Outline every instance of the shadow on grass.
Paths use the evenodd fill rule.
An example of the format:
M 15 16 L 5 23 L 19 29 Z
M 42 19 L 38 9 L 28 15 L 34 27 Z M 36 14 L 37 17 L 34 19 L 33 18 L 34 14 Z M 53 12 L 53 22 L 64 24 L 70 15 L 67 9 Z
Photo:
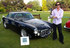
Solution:
M 9 29 L 21 36 L 20 29 L 16 27 L 9 25 L 8 28 Z
M 62 29 L 65 31 L 70 33 L 70 29 Z

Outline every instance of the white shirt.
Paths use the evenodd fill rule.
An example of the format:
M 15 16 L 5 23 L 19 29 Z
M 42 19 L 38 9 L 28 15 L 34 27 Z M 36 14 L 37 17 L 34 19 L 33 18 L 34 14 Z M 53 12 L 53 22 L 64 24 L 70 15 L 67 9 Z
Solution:
M 57 11 L 57 8 L 53 10 L 52 13 L 51 17 L 56 16 L 58 18 L 53 19 L 53 23 L 57 25 L 61 23 L 62 23 L 63 11 L 60 7 L 59 11 Z

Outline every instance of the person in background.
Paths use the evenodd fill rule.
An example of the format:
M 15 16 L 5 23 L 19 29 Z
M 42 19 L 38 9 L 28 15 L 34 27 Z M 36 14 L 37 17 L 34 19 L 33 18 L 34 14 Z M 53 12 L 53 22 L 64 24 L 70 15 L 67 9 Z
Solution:
M 57 38 L 57 34 L 56 30 L 57 32 L 56 28 L 58 28 L 59 36 L 59 40 L 63 45 L 64 43 L 64 38 L 62 32 L 62 24 L 61 26 L 62 23 L 63 11 L 60 6 L 61 6 L 60 2 L 56 2 L 56 7 L 52 12 L 51 18 L 53 19 L 53 40 L 56 40 Z

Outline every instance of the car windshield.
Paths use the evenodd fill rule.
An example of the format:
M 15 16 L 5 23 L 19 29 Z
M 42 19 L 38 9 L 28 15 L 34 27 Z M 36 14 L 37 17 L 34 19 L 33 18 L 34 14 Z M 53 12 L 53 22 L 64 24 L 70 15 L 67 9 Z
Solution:
M 24 20 L 24 21 L 32 19 L 34 19 L 33 15 L 30 13 L 18 13 L 13 17 L 19 20 Z
M 34 18 L 32 14 L 30 13 L 22 13 L 23 16 L 21 17 L 24 18 L 33 19 Z

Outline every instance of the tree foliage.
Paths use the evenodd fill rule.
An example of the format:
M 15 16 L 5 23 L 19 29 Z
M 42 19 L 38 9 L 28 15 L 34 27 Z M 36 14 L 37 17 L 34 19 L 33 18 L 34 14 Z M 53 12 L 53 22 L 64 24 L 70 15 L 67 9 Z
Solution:
M 3 6 L 4 6 L 7 12 L 11 11 L 15 11 L 20 10 L 24 8 L 25 4 L 23 1 L 24 0 L 1 0 L 0 2 L 1 6 L 0 7 Z
M 70 10 L 70 0 L 60 0 L 62 1 L 56 0 L 61 3 L 61 7 L 65 10 Z
M 55 3 L 57 2 L 49 1 L 48 1 L 46 5 L 48 9 L 53 8 L 55 7 Z
M 47 4 L 46 0 L 42 0 L 42 9 L 43 11 L 47 11 L 48 9 L 46 5 Z
M 0 7 L 0 12 L 3 12 L 1 13 L 6 12 L 6 9 L 4 7 Z
M 39 5 L 39 1 L 35 0 L 33 1 L 28 2 L 27 6 L 29 6 L 29 8 L 33 9 L 31 10 L 36 10 L 40 11 L 41 10 L 41 6 Z
M 48 9 L 53 8 L 55 8 L 55 3 L 58 2 L 62 3 L 61 4 L 61 7 L 65 10 L 70 10 L 70 0 L 58 0 L 55 2 L 54 0 L 53 1 L 47 0 L 45 1 L 47 2 L 46 5 Z

